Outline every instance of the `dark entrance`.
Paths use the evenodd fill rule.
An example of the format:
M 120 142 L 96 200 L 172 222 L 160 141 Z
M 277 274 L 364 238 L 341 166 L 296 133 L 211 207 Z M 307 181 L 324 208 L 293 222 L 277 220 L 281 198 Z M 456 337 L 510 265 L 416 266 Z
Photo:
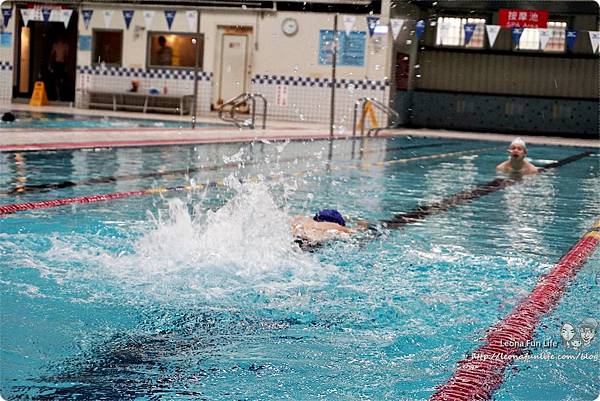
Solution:
M 18 64 L 15 69 L 16 78 L 16 84 L 13 90 L 13 97 L 27 98 L 31 96 L 35 81 L 44 81 L 49 101 L 56 101 L 73 102 L 75 97 L 75 89 L 78 13 L 74 9 L 68 25 L 65 29 L 64 22 L 29 21 L 28 25 L 24 27 L 22 18 L 18 18 L 17 31 L 15 42 Z M 17 15 L 21 15 L 19 9 Z

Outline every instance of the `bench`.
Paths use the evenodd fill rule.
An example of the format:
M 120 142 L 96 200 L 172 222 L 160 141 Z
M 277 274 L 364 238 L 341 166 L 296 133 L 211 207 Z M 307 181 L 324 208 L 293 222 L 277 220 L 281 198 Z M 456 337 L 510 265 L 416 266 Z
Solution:
M 178 112 L 182 115 L 190 113 L 193 95 L 165 95 L 161 94 L 155 95 L 143 93 L 128 92 L 89 91 L 89 108 L 111 109 L 115 111 L 120 110 L 124 110 L 141 111 L 145 113 L 148 111 L 161 112 Z

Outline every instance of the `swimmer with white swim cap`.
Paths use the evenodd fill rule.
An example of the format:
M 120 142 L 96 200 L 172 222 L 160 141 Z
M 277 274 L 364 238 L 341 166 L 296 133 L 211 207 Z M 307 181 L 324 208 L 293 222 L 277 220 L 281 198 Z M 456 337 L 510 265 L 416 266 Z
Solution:
M 499 164 L 496 168 L 497 171 L 512 174 L 512 173 L 529 174 L 534 174 L 538 173 L 538 169 L 531 163 L 525 159 L 527 155 L 527 148 L 525 143 L 522 138 L 518 137 L 512 141 L 508 148 L 509 160 Z

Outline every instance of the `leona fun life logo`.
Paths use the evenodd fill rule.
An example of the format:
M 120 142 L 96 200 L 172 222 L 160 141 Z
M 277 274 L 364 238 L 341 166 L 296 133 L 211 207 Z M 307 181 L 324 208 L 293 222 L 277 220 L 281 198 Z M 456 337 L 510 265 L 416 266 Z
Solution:
M 595 318 L 586 318 L 581 321 L 578 326 L 569 322 L 564 322 L 561 327 L 560 332 L 562 343 L 565 348 L 572 349 L 576 351 L 582 349 L 590 347 L 594 343 L 598 329 L 599 323 Z

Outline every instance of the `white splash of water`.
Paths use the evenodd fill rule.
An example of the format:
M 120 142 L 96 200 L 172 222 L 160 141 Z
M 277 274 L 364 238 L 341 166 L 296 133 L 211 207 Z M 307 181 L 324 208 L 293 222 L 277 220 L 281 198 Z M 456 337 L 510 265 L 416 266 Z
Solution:
M 99 280 L 106 282 L 133 302 L 156 301 L 183 303 L 198 303 L 206 302 L 220 304 L 237 303 L 246 298 L 295 295 L 298 290 L 325 284 L 336 267 L 322 265 L 314 256 L 301 252 L 293 242 L 287 213 L 278 207 L 265 182 L 240 184 L 233 175 L 226 180 L 237 193 L 227 204 L 215 211 L 203 210 L 202 204 L 193 207 L 178 198 L 168 200 L 168 210 L 151 214 L 151 227 L 132 242 L 133 252 L 118 255 L 99 249 L 78 249 L 62 240 L 54 243 L 50 255 L 86 263 L 89 268 L 79 273 L 92 283 Z

